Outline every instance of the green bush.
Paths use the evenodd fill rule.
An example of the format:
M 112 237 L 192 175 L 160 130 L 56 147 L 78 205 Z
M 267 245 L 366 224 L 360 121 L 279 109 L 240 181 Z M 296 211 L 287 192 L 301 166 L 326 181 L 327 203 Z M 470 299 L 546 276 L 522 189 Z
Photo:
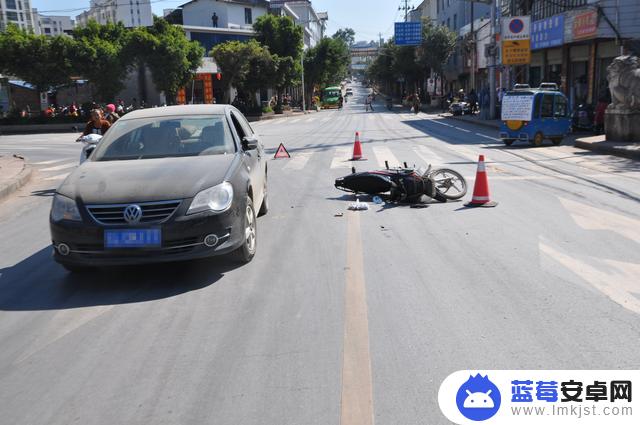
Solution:
M 262 109 L 262 113 L 272 113 L 273 111 L 273 109 L 269 106 L 263 106 Z

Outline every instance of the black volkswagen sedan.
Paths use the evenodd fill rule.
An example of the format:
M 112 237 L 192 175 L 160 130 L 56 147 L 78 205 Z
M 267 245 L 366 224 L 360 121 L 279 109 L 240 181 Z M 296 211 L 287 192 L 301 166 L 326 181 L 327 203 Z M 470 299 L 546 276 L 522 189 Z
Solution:
M 267 213 L 267 167 L 263 146 L 245 118 L 237 109 L 228 105 L 194 105 L 147 109 L 131 112 L 116 122 L 101 140 L 89 159 L 68 176 L 56 192 L 51 208 L 50 225 L 55 260 L 71 271 L 82 271 L 95 266 L 122 265 L 185 260 L 231 253 L 240 262 L 250 262 L 256 251 L 256 216 Z

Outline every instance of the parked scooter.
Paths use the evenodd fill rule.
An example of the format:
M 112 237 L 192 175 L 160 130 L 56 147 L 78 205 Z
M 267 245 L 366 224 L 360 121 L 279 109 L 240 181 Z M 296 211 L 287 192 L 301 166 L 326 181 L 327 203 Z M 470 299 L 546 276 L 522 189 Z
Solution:
M 96 134 L 90 134 L 80 137 L 75 141 L 83 143 L 83 147 L 80 155 L 80 159 L 79 163 L 81 164 L 88 159 L 97 146 L 97 145 L 103 136 Z
M 572 114 L 572 131 L 580 131 L 578 130 L 586 131 L 593 131 L 594 115 L 593 107 L 588 104 L 580 104 Z

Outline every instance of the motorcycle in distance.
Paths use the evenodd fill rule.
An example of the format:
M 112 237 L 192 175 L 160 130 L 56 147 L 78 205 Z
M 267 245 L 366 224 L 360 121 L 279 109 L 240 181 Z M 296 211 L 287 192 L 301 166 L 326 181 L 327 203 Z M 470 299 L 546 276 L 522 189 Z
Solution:
M 583 104 L 578 105 L 578 106 L 572 115 L 572 131 L 592 131 L 594 127 L 594 111 L 592 106 L 588 104 Z
M 87 134 L 89 135 L 82 136 L 75 140 L 84 144 L 80 155 L 80 159 L 79 163 L 82 164 L 85 160 L 89 158 L 91 154 L 95 149 L 97 145 L 103 136 L 96 134 Z
M 433 169 L 431 165 L 424 169 L 409 168 L 405 162 L 404 167 L 390 168 L 385 160 L 386 170 L 357 172 L 353 166 L 351 174 L 335 180 L 335 187 L 343 191 L 358 194 L 362 193 L 372 195 L 388 193 L 390 201 L 397 202 L 418 203 L 424 194 L 441 202 L 445 202 L 462 198 L 467 193 L 467 183 L 463 176 L 454 170 L 443 168 Z

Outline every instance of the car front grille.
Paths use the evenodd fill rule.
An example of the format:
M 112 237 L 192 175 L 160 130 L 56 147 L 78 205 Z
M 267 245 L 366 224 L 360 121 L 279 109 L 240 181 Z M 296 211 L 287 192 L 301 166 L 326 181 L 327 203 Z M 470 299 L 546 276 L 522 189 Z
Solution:
M 172 216 L 179 206 L 181 202 L 179 199 L 172 201 L 149 202 L 137 203 L 120 204 L 98 205 L 88 205 L 87 210 L 93 219 L 97 222 L 104 225 L 118 225 L 141 224 L 156 224 L 164 222 Z M 138 205 L 143 213 L 140 219 L 137 223 L 129 223 L 125 218 L 124 210 L 131 205 Z

